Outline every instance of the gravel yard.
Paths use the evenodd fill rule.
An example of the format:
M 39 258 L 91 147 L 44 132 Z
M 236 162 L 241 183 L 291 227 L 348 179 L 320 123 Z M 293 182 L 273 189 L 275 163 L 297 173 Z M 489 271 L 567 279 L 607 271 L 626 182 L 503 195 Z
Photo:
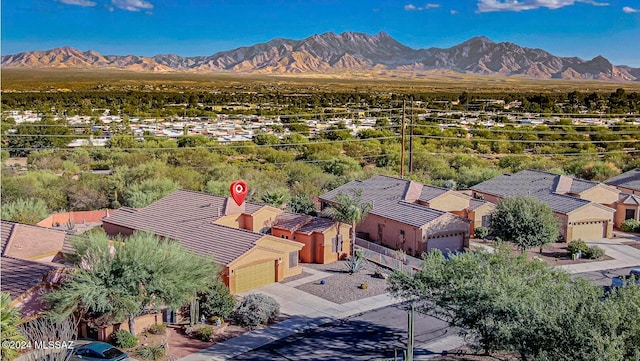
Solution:
M 312 268 L 326 272 L 330 275 L 324 278 L 325 284 L 321 284 L 320 281 L 316 281 L 304 284 L 295 288 L 338 304 L 342 304 L 360 299 L 374 296 L 386 293 L 387 281 L 375 276 L 375 271 L 380 269 L 381 273 L 390 274 L 390 270 L 378 266 L 370 262 L 367 263 L 364 269 L 357 273 L 353 274 L 349 274 L 347 270 L 346 261 L 339 261 L 329 264 L 305 264 L 305 267 Z M 359 286 L 366 283 L 368 285 L 368 289 L 363 289 Z

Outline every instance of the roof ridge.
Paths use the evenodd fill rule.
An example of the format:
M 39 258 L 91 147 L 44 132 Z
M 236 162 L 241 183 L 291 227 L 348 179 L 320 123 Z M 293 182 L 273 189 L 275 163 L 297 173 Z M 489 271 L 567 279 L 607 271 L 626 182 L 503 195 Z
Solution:
M 178 192 L 183 192 L 202 195 L 221 199 L 221 200 L 225 200 L 231 197 L 230 195 L 228 196 L 224 196 L 216 195 L 214 194 L 201 191 L 192 190 L 184 189 L 177 189 L 177 190 L 170 194 L 168 195 L 172 195 Z M 255 202 L 249 201 L 245 201 L 245 203 L 248 203 L 252 205 L 259 206 L 268 206 L 265 204 L 263 204 Z

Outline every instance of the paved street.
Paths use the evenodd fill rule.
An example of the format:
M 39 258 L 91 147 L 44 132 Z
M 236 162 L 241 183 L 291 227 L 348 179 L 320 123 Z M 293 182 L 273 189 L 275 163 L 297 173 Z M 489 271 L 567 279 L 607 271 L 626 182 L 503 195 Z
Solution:
M 280 303 L 282 312 L 291 318 L 265 329 L 250 332 L 181 359 L 185 361 L 223 360 L 227 359 L 238 360 L 369 360 L 392 357 L 396 348 L 400 355 L 406 343 L 407 312 L 397 300 L 385 294 L 342 304 L 337 304 L 299 290 L 294 286 L 324 277 L 323 272 L 315 270 L 306 270 L 311 276 L 292 282 L 269 285 L 253 291 L 271 295 Z M 605 249 L 606 254 L 613 259 L 565 266 L 559 266 L 576 277 L 584 277 L 601 286 L 610 285 L 612 277 L 629 273 L 630 268 L 640 268 L 640 250 L 622 243 L 638 239 L 617 237 L 586 242 Z M 431 317 L 416 314 L 415 319 L 415 359 L 420 361 L 444 350 L 451 350 L 465 343 L 441 321 Z
M 233 358 L 231 360 L 271 360 L 275 361 L 288 360 L 368 360 L 393 357 L 395 348 L 400 355 L 406 346 L 407 328 L 407 312 L 402 305 L 393 305 L 342 320 L 338 320 L 300 334 L 290 336 Z M 421 348 L 420 345 L 453 333 L 444 322 L 432 317 L 428 317 L 415 313 L 415 333 L 416 355 L 423 355 L 432 354 L 432 351 Z

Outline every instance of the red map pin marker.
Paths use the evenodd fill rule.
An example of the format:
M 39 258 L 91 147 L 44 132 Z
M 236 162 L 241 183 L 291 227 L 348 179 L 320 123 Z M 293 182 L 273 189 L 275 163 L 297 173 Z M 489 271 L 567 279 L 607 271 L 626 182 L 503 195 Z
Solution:
M 248 192 L 248 188 L 247 183 L 241 180 L 237 180 L 232 183 L 230 187 L 230 192 L 232 197 L 238 206 L 240 206 L 244 201 Z

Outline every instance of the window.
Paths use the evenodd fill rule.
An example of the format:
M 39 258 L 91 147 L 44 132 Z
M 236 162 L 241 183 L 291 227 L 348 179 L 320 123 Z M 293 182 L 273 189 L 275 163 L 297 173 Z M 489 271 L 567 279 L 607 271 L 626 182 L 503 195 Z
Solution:
M 299 251 L 292 251 L 290 252 L 289 253 L 289 268 L 293 268 L 298 266 Z
M 491 219 L 491 215 L 486 215 L 482 216 L 481 226 L 484 227 L 489 227 L 490 225 Z
M 625 212 L 625 220 L 630 219 L 635 219 L 635 215 L 636 213 L 635 209 L 626 209 Z
M 341 251 L 342 247 L 342 235 L 338 235 L 332 239 L 332 252 L 336 253 Z

